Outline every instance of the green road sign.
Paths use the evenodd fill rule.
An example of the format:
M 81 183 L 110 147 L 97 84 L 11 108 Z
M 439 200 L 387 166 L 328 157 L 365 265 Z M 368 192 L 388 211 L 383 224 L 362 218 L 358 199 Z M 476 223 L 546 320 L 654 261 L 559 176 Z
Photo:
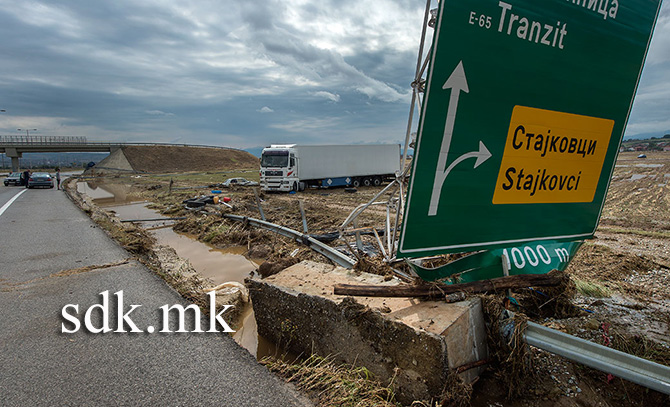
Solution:
M 420 278 L 426 281 L 445 280 L 449 283 L 462 283 L 504 277 L 503 261 L 505 261 L 509 275 L 532 274 L 546 274 L 553 270 L 565 270 L 583 242 L 565 242 L 543 241 L 541 242 L 530 242 L 521 246 L 503 248 L 478 252 L 461 258 L 445 265 L 435 268 L 425 268 L 410 261 L 410 265 Z
M 484 248 L 509 247 L 537 240 L 571 241 L 592 237 L 596 228 L 661 0 L 442 0 L 439 7 L 414 160 L 398 253 L 398 257 L 414 257 L 440 253 L 470 251 Z

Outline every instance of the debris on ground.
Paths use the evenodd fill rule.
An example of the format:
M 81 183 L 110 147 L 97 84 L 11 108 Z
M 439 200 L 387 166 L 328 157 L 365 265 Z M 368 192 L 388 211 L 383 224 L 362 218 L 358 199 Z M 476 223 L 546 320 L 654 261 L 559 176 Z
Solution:
M 670 153 L 650 152 L 642 164 L 633 153 L 620 153 L 595 239 L 584 244 L 566 271 L 569 281 L 560 289 L 554 291 L 536 287 L 513 290 L 507 306 L 537 323 L 602 344 L 606 336 L 614 347 L 667 365 L 670 331 Z M 618 379 L 608 380 L 606 374 L 574 364 L 562 358 L 531 347 L 526 355 L 508 359 L 501 357 L 487 368 L 487 372 L 473 388 L 471 403 L 476 406 L 503 405 L 508 406 L 601 405 L 670 406 L 670 397 Z M 257 199 L 251 189 L 228 189 L 234 209 L 208 203 L 203 212 L 187 210 L 182 202 L 200 194 L 194 185 L 211 185 L 210 189 L 217 188 L 222 179 L 238 176 L 234 174 L 225 177 L 188 180 L 188 176 L 174 175 L 174 188 L 168 192 L 168 179 L 145 175 L 139 179 L 120 177 L 94 181 L 125 183 L 130 186 L 129 196 L 148 201 L 164 215 L 187 217 L 175 223 L 174 229 L 220 248 L 240 244 L 248 248 L 248 256 L 269 263 L 264 267 L 271 270 L 284 259 L 310 260 L 328 262 L 324 257 L 289 238 L 221 218 L 221 211 L 247 217 L 258 217 Z M 353 237 L 344 236 L 344 241 L 333 234 L 352 210 L 373 197 L 380 189 L 373 187 L 360 187 L 354 195 L 343 189 L 308 189 L 295 195 L 260 193 L 261 207 L 268 221 L 295 230 L 303 230 L 299 204 L 302 200 L 310 234 L 314 237 L 330 235 L 329 245 L 345 249 L 356 246 Z M 386 207 L 370 206 L 358 219 L 358 228 L 373 228 L 385 224 Z M 388 276 L 390 266 L 377 258 L 362 255 L 357 266 L 360 270 Z M 141 254 L 145 244 L 129 229 L 123 244 Z M 423 266 L 434 267 L 456 260 L 462 253 L 426 259 Z M 514 371 L 513 377 L 524 377 L 512 389 L 502 372 Z M 92 218 L 100 220 L 100 215 L 90 202 L 81 206 Z M 361 236 L 363 245 L 375 245 L 374 236 Z M 500 292 L 496 301 L 502 303 L 507 296 Z M 253 177 L 251 171 L 241 176 Z

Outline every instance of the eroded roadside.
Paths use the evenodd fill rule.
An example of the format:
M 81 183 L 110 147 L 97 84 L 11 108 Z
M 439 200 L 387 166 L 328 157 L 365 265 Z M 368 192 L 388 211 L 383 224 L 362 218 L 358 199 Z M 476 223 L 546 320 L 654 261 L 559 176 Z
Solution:
M 93 203 L 93 199 L 77 190 L 77 179 L 71 178 L 64 183 L 65 194 L 101 228 L 107 232 L 111 238 L 118 242 L 123 248 L 133 255 L 142 263 L 164 279 L 167 283 L 179 292 L 186 299 L 206 309 L 207 301 L 205 290 L 209 285 L 193 268 L 187 261 L 179 257 L 173 248 L 155 245 L 156 240 L 148 231 L 130 222 L 124 224 L 110 212 L 99 207 Z M 219 301 L 221 306 L 227 303 L 223 300 Z

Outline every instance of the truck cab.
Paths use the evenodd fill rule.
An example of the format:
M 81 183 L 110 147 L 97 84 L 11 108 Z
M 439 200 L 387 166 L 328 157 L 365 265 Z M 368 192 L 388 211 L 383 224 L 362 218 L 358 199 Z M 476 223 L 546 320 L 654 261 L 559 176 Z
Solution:
M 296 191 L 305 187 L 301 188 L 297 169 L 298 161 L 294 145 L 272 145 L 263 150 L 261 158 L 260 169 L 260 182 L 261 188 L 265 191 L 279 191 L 283 192 Z

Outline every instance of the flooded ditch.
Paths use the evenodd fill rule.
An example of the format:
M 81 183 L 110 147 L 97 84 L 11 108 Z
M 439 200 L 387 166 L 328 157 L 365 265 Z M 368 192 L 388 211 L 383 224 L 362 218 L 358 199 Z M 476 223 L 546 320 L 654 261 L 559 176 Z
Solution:
M 157 244 L 172 247 L 179 257 L 188 261 L 200 276 L 211 281 L 213 286 L 228 282 L 244 283 L 244 279 L 254 272 L 262 261 L 246 258 L 247 247 L 234 246 L 223 249 L 215 248 L 188 235 L 175 232 L 171 226 L 174 221 L 138 221 L 134 223 L 150 232 L 155 237 Z M 128 193 L 130 187 L 120 184 L 80 181 L 77 185 L 77 191 L 90 197 L 97 206 L 113 213 L 120 221 L 164 218 L 165 216 L 147 207 L 150 202 L 133 200 Z M 241 312 L 233 338 L 238 344 L 246 349 L 259 360 L 265 356 L 278 355 L 277 347 L 273 343 L 258 335 L 252 303 L 247 303 Z

